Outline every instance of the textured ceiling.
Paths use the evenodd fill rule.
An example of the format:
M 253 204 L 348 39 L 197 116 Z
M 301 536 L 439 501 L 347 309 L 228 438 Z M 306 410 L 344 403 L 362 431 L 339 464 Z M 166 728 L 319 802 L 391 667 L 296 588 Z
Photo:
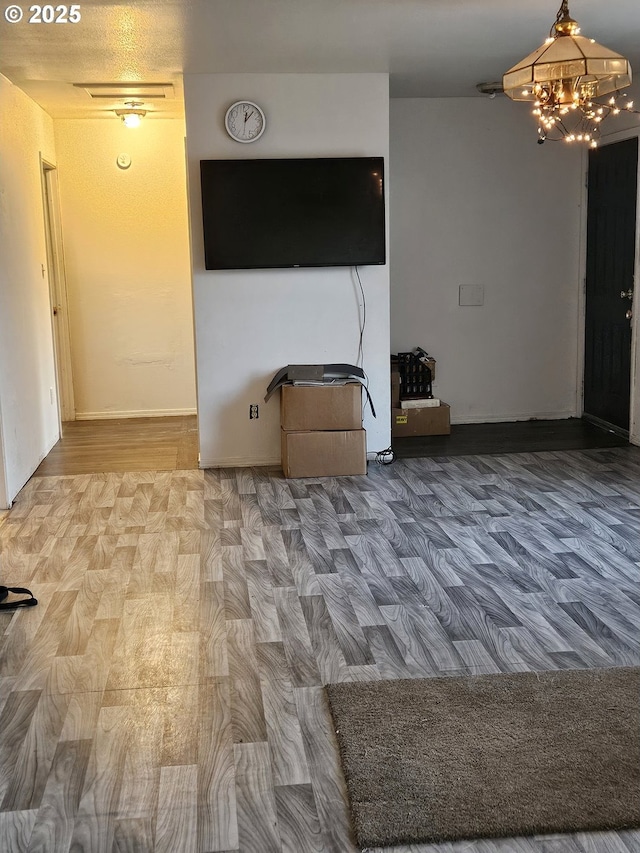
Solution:
M 94 98 L 73 83 L 165 83 L 173 85 L 172 97 L 145 99 L 145 107 L 160 116 L 178 116 L 183 114 L 181 74 L 186 73 L 245 72 L 271 73 L 389 72 L 392 97 L 477 96 L 476 83 L 501 79 L 502 73 L 543 41 L 555 20 L 559 0 L 393 0 L 155 0 L 123 3 L 94 0 L 80 4 L 82 20 L 77 24 L 28 23 L 29 3 L 19 2 L 25 14 L 20 23 L 10 23 L 0 16 L 0 71 L 55 117 L 109 117 L 114 106 L 122 106 L 126 92 L 112 99 Z M 571 13 L 582 26 L 582 33 L 627 56 L 640 75 L 640 0 L 571 0 Z

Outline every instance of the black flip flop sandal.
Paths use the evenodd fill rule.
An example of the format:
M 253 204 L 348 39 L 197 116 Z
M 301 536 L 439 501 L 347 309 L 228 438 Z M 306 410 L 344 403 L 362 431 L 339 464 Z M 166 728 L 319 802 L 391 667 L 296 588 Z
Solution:
M 0 586 L 0 610 L 6 610 L 37 605 L 38 602 L 29 589 L 23 588 L 13 588 L 4 586 Z M 8 597 L 9 593 L 21 594 L 31 596 L 26 599 L 22 599 L 15 601 L 7 602 L 3 601 Z

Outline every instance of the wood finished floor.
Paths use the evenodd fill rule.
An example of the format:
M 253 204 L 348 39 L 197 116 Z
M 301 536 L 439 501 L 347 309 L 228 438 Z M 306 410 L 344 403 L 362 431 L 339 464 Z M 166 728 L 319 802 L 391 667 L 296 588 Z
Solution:
M 63 424 L 62 437 L 37 469 L 34 476 L 158 470 L 186 470 L 198 468 L 197 416 L 192 415 L 160 418 L 138 418 L 70 421 Z
M 579 417 L 555 420 L 535 420 L 497 423 L 453 424 L 449 435 L 433 436 L 416 436 L 393 439 L 392 444 L 396 457 L 400 458 L 515 453 L 527 452 L 592 449 L 628 445 L 628 439 Z
M 640 664 L 640 449 L 631 446 L 600 450 L 401 460 L 390 466 L 370 465 L 368 477 L 286 481 L 277 469 L 177 470 L 33 477 L 9 512 L 0 514 L 0 576 L 2 584 L 30 586 L 40 601 L 38 608 L 0 614 L 0 851 L 86 851 L 90 853 L 133 851 L 280 853 L 354 853 L 336 744 L 322 686 L 326 682 Z M 478 841 L 393 848 L 398 853 L 630 853 L 640 850 L 640 831 Z

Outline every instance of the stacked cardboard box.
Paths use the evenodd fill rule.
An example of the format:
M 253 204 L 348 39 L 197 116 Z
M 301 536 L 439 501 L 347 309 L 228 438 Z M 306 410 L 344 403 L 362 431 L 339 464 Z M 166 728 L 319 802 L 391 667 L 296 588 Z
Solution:
M 355 475 L 366 474 L 366 434 L 362 426 L 361 384 L 357 383 L 349 383 L 342 385 L 283 385 L 281 389 L 281 438 L 283 470 L 286 478 Z
M 405 395 L 403 391 L 403 383 L 406 387 L 406 377 L 401 374 L 399 362 L 397 357 L 391 357 L 391 377 L 392 437 L 400 437 L 450 434 L 450 406 L 441 400 L 437 406 L 432 405 L 432 401 L 425 399 L 426 406 L 421 407 L 402 408 L 401 403 L 403 399 L 410 399 L 414 407 L 419 401 L 419 396 L 412 392 Z M 431 379 L 435 379 L 435 360 L 429 359 L 428 365 L 431 372 Z M 405 384 L 401 381 L 405 377 Z

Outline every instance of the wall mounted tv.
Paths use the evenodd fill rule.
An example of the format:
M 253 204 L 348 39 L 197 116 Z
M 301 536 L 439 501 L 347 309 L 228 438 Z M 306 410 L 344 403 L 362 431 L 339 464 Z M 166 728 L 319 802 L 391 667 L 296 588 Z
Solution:
M 358 157 L 350 158 L 255 159 L 201 160 L 201 176 L 205 261 L 206 270 L 375 265 L 385 264 L 384 162 L 382 157 Z

